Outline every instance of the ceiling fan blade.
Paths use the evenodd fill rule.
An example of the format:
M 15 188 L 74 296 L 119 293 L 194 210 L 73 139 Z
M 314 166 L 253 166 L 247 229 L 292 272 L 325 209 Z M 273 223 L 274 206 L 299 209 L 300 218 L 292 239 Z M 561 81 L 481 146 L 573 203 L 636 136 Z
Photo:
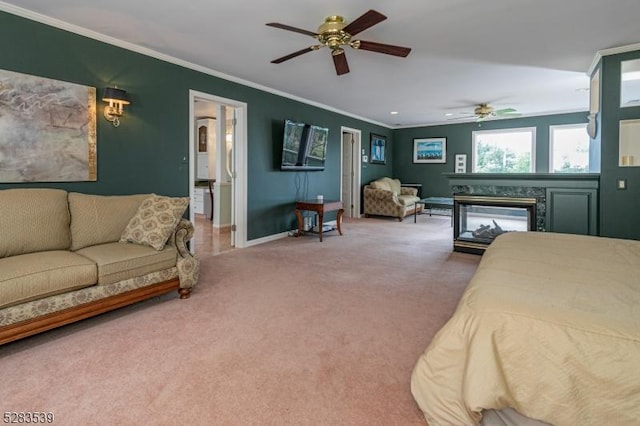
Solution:
M 505 114 L 509 114 L 516 113 L 517 111 L 516 109 L 512 108 L 505 108 L 503 109 L 502 109 L 494 111 L 494 113 L 500 115 Z
M 314 46 L 312 46 L 301 50 L 297 51 L 285 56 L 276 59 L 271 61 L 271 63 L 278 64 L 306 53 L 315 50 Z
M 318 35 L 317 33 L 302 29 L 291 26 L 278 23 L 268 23 L 265 25 L 269 26 L 294 32 L 300 33 L 306 35 L 308 35 L 312 37 L 317 37 Z
M 344 53 L 340 53 L 342 54 L 332 55 L 337 75 L 342 75 L 350 72 L 346 56 Z
M 378 12 L 374 10 L 369 10 L 346 26 L 342 30 L 353 36 L 387 19 L 387 17 Z
M 448 120 L 460 120 L 465 119 L 476 118 L 476 116 L 472 114 L 467 114 L 469 115 L 463 115 L 456 117 L 450 117 L 446 119 Z
M 357 48 L 361 50 L 365 50 L 396 56 L 405 57 L 411 52 L 411 48 L 385 44 L 367 41 L 359 40 L 359 45 Z

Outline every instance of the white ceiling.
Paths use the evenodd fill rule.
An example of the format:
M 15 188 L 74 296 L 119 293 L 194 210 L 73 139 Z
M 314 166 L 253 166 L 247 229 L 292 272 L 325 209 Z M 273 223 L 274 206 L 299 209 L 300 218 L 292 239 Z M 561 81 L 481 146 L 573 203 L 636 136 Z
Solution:
M 459 117 L 472 111 L 475 103 L 490 102 L 496 109 L 513 107 L 525 116 L 587 110 L 589 102 L 587 72 L 599 50 L 640 43 L 640 0 L 397 0 L 393 2 L 378 0 L 304 0 L 192 0 L 184 2 L 113 0 L 106 1 L 86 0 L 12 0 L 0 4 L 0 9 L 49 21 L 25 11 L 30 11 L 240 79 L 392 127 L 450 123 L 444 113 L 451 112 Z M 314 51 L 277 65 L 269 61 L 317 43 L 312 37 L 266 26 L 266 22 L 278 22 L 314 32 L 327 15 L 342 15 L 349 22 L 373 8 L 389 18 L 357 35 L 357 39 L 411 47 L 410 56 L 403 58 L 346 48 L 351 73 L 337 77 L 328 49 Z

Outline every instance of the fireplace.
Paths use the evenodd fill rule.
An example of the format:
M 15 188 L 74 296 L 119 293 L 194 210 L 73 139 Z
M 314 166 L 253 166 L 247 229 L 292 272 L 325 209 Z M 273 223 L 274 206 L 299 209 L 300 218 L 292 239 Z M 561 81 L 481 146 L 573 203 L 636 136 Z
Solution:
M 503 233 L 510 232 L 524 232 L 536 230 L 536 198 L 521 198 L 466 195 L 455 194 L 454 199 L 454 251 L 482 254 L 495 238 Z

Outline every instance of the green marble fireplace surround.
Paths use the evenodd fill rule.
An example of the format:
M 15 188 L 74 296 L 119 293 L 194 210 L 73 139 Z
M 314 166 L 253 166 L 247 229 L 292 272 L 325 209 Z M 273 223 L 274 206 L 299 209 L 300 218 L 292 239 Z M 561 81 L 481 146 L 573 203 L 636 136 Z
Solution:
M 599 174 L 578 174 L 572 175 L 562 174 L 462 174 L 446 173 L 452 194 L 456 194 L 521 198 L 536 198 L 536 227 L 538 231 L 543 231 L 590 235 L 598 235 L 598 208 Z

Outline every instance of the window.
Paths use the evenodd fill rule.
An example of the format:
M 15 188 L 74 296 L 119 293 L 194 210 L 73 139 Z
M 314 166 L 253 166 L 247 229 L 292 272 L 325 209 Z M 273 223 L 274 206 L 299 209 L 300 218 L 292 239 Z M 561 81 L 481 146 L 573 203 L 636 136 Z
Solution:
M 535 128 L 525 128 L 479 131 L 474 131 L 472 135 L 473 163 L 472 172 L 477 173 L 533 173 L 535 169 Z
M 549 170 L 553 173 L 589 173 L 589 159 L 590 139 L 586 129 L 587 123 L 579 124 L 550 126 L 550 163 Z

